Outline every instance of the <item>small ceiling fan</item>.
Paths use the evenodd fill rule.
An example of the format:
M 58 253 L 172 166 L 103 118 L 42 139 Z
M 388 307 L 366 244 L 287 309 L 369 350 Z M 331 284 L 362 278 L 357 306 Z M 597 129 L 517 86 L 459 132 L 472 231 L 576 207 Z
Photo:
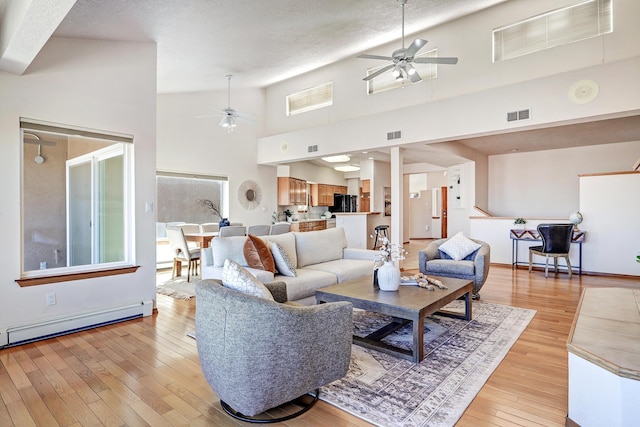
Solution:
M 428 42 L 417 37 L 406 49 L 404 40 L 405 32 L 404 23 L 405 19 L 404 12 L 404 7 L 408 0 L 398 0 L 402 7 L 402 48 L 394 51 L 390 57 L 377 55 L 364 54 L 358 55 L 358 58 L 373 59 L 377 59 L 391 61 L 392 63 L 363 78 L 364 81 L 368 81 L 390 70 L 397 80 L 401 80 L 407 78 L 413 83 L 423 81 L 413 64 L 424 64 L 428 63 L 437 64 L 456 64 L 459 58 L 453 57 L 415 57 L 416 53 Z
M 254 121 L 242 115 L 235 110 L 231 108 L 230 97 L 230 82 L 232 75 L 225 75 L 228 81 L 228 107 L 222 110 L 220 110 L 220 114 L 211 115 L 207 115 L 197 116 L 199 118 L 206 117 L 219 116 L 223 116 L 219 124 L 221 127 L 226 128 L 228 133 L 231 133 L 236 126 L 236 119 L 241 119 L 251 123 L 255 123 Z

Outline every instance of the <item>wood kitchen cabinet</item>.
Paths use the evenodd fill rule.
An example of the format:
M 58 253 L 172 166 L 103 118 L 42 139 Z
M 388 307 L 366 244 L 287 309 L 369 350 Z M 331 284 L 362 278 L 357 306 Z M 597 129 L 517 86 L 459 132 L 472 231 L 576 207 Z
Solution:
M 289 177 L 278 177 L 278 205 L 307 205 L 307 184 L 305 180 Z
M 317 196 L 316 193 L 316 188 L 314 187 L 312 190 L 312 206 L 325 206 L 329 207 L 334 205 L 334 194 L 347 194 L 347 186 L 342 186 L 326 184 L 314 184 L 317 188 Z
M 290 231 L 304 232 L 322 230 L 326 229 L 326 220 L 319 220 L 315 221 L 293 222 L 291 224 Z

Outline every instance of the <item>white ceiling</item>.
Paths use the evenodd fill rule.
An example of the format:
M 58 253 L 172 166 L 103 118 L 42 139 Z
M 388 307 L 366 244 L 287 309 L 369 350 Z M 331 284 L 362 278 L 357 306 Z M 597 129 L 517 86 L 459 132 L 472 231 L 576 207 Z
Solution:
M 158 93 L 227 89 L 226 74 L 233 74 L 233 87 L 264 87 L 279 81 L 370 50 L 377 46 L 400 40 L 402 9 L 398 0 L 83 0 L 63 0 L 70 10 L 66 13 L 61 1 L 32 3 L 30 8 L 38 8 L 50 27 L 24 26 L 22 37 L 32 42 L 38 30 L 52 36 L 156 43 L 158 51 Z M 640 120 L 638 116 L 581 124 L 574 124 L 543 129 L 531 129 L 456 141 L 488 155 L 640 140 Z M 405 7 L 406 37 L 412 41 L 412 34 L 508 0 L 409 0 Z M 406 145 L 405 162 L 421 162 L 423 158 L 444 167 L 461 162 L 461 158 L 422 144 Z M 378 160 L 388 159 L 388 154 L 381 152 L 351 153 L 355 161 L 372 156 Z M 0 0 L 0 16 L 7 10 L 6 5 L 14 6 L 24 0 Z M 31 61 L 37 54 L 39 44 L 33 43 Z
M 263 87 L 363 52 L 375 47 L 401 38 L 402 7 L 396 0 L 164 0 L 78 0 L 52 35 L 62 37 L 149 42 L 156 42 L 158 51 L 158 93 L 183 92 L 226 88 L 225 74 L 232 74 L 235 87 Z M 405 28 L 408 35 L 499 3 L 506 0 L 409 0 L 405 7 Z

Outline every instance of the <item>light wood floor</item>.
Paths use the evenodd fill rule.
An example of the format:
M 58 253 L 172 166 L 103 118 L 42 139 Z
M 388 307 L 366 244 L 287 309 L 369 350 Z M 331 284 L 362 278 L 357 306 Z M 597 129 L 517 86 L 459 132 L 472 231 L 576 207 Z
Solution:
M 194 330 L 195 300 L 181 301 L 158 295 L 158 313 L 151 317 L 139 319 L 8 349 L 0 350 L 0 426 L 90 426 L 105 425 L 152 426 L 175 425 L 205 426 L 232 426 L 245 425 L 231 419 L 222 412 L 219 402 L 201 375 L 195 342 L 185 334 Z M 500 426 L 527 425 L 563 426 L 567 412 L 567 353 L 565 344 L 582 288 L 595 286 L 640 286 L 639 280 L 598 276 L 575 276 L 568 280 L 566 273 L 544 279 L 544 273 L 539 271 L 530 274 L 524 269 L 513 271 L 510 267 L 493 265 L 487 282 L 481 292 L 483 301 L 536 309 L 538 313 L 458 422 L 459 426 Z M 341 427 L 370 425 L 366 422 L 320 401 L 311 411 L 282 425 Z M 427 244 L 423 241 L 414 241 L 404 247 L 410 251 L 404 269 L 417 268 L 417 251 Z M 270 411 L 273 416 L 293 408 Z

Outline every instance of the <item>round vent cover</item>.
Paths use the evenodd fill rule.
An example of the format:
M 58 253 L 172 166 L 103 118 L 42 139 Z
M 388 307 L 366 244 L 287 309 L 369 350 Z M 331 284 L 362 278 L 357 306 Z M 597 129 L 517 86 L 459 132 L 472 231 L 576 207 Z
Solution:
M 569 98 L 573 103 L 578 104 L 584 104 L 588 103 L 592 101 L 597 97 L 599 92 L 599 88 L 598 84 L 594 81 L 590 80 L 582 80 L 573 84 L 569 90 Z
M 283 141 L 280 145 L 280 148 L 281 152 L 287 152 L 289 148 L 289 143 L 287 141 Z

